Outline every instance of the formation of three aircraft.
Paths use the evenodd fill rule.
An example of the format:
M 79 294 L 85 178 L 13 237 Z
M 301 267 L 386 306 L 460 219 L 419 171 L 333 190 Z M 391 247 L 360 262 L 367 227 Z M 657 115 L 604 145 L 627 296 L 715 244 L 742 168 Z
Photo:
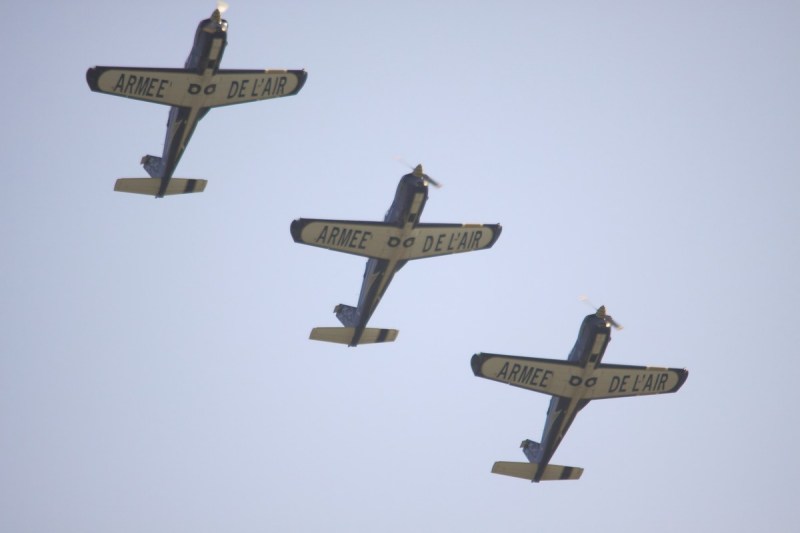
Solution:
M 145 194 L 159 198 L 170 195 L 204 191 L 206 180 L 172 177 L 198 121 L 213 107 L 294 95 L 302 89 L 307 77 L 305 70 L 223 70 L 218 67 L 227 42 L 227 21 L 221 17 L 226 7 L 220 3 L 209 19 L 199 22 L 191 52 L 183 69 L 108 67 L 94 67 L 87 70 L 87 82 L 93 91 L 171 106 L 162 157 L 147 155 L 141 161 L 151 178 L 120 178 L 114 186 L 117 191 Z M 410 260 L 491 248 L 501 234 L 500 224 L 432 224 L 418 222 L 428 196 L 428 185 L 440 186 L 418 166 L 401 178 L 392 204 L 382 223 L 344 220 L 298 219 L 291 223 L 291 234 L 295 242 L 361 256 L 368 258 L 357 307 L 339 304 L 333 310 L 344 327 L 316 327 L 309 338 L 354 346 L 365 343 L 394 342 L 398 330 L 366 327 L 395 273 Z M 540 443 L 527 439 L 520 444 L 529 462 L 495 462 L 492 472 L 532 480 L 579 479 L 584 469 L 550 464 L 550 460 L 578 412 L 595 399 L 677 392 L 689 375 L 686 369 L 617 365 L 601 363 L 613 327 L 619 327 L 602 306 L 584 319 L 576 342 L 566 361 L 483 353 L 476 353 L 470 362 L 475 375 L 552 396 Z

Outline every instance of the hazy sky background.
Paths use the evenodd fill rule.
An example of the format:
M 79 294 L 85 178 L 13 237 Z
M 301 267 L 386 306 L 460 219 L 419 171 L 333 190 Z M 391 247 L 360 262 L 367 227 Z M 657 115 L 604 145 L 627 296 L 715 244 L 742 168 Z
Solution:
M 212 1 L 20 2 L 5 6 L 0 216 L 0 531 L 71 532 L 460 531 L 795 531 L 800 472 L 797 443 L 800 185 L 800 5 L 796 2 L 689 1 L 669 2 L 231 2 L 224 68 L 306 68 L 307 86 L 295 97 L 212 110 L 199 126 L 175 175 L 209 179 L 205 193 L 160 199 L 112 192 L 115 178 L 147 176 L 138 159 L 162 151 L 168 108 L 90 92 L 84 78 L 94 65 L 182 67 L 198 23 L 215 9 Z M 337 303 L 356 304 L 365 259 L 292 243 L 288 225 L 297 216 L 381 220 L 406 169 L 394 157 L 421 163 L 445 188 L 432 190 L 422 221 L 502 223 L 504 233 L 490 251 L 411 262 L 396 276 L 370 325 L 400 329 L 396 343 L 352 348 L 307 340 L 311 327 L 340 325 L 331 311 Z M 687 367 L 690 377 L 678 394 L 592 402 L 579 416 L 552 461 L 586 468 L 581 481 L 534 484 L 489 473 L 494 460 L 524 461 L 519 441 L 540 438 L 549 397 L 474 377 L 468 361 L 478 351 L 565 358 L 589 309 L 577 300 L 582 293 L 608 308 L 625 329 L 614 334 L 604 362 Z

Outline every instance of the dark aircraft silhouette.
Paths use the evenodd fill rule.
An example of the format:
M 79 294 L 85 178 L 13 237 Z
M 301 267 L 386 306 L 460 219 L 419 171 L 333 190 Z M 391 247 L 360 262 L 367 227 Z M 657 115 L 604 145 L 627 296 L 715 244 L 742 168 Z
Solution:
M 688 377 L 688 371 L 684 369 L 605 364 L 600 363 L 610 339 L 611 326 L 618 327 L 602 305 L 596 312 L 585 317 L 581 326 L 578 338 L 566 361 L 484 353 L 476 353 L 471 360 L 471 367 L 477 376 L 552 395 L 540 444 L 527 438 L 520 444 L 529 462 L 495 462 L 492 472 L 526 479 L 536 482 L 544 480 L 579 479 L 583 468 L 552 465 L 550 460 L 576 416 L 591 400 L 677 392 Z
M 310 339 L 356 346 L 360 343 L 394 342 L 398 332 L 394 329 L 366 328 L 367 324 L 396 272 L 410 260 L 490 248 L 498 238 L 502 229 L 500 225 L 458 224 L 433 224 L 419 223 L 419 217 L 428 198 L 428 184 L 439 185 L 423 172 L 419 164 L 412 172 L 402 177 L 396 191 L 395 198 L 385 217 L 384 222 L 369 222 L 338 220 L 297 219 L 291 223 L 291 234 L 295 242 L 368 257 L 357 308 L 340 303 L 333 311 L 345 327 L 317 327 L 312 330 Z
M 86 78 L 92 91 L 141 100 L 171 106 L 162 157 L 147 155 L 140 160 L 151 178 L 119 178 L 114 186 L 116 191 L 153 195 L 158 198 L 170 195 L 204 191 L 207 181 L 203 179 L 172 178 L 173 173 L 198 123 L 211 108 L 297 94 L 304 85 L 307 75 L 304 70 L 220 70 L 219 66 L 227 41 L 228 22 L 222 18 L 222 5 L 198 25 L 193 47 L 183 69 L 157 68 L 133 68 L 98 66 L 87 70 Z

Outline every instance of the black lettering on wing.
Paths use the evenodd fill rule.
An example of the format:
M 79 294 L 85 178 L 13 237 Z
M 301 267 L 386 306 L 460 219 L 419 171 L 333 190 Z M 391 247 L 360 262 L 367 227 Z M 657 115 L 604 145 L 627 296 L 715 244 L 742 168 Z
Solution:
M 480 243 L 482 236 L 482 232 L 481 230 L 477 230 L 473 232 L 472 247 L 472 249 L 479 249 L 480 247 Z
M 150 79 L 148 76 L 147 78 L 143 77 L 139 77 L 136 86 L 135 90 L 135 94 L 139 96 L 143 96 L 147 94 L 147 90 L 149 86 Z
M 319 235 L 315 240 L 314 242 L 316 243 L 320 243 L 320 242 L 324 244 L 327 238 L 328 234 L 328 227 L 326 224 L 321 231 Z
M 508 362 L 505 362 L 503 366 L 496 376 L 497 380 L 501 379 L 506 378 L 507 374 L 508 374 L 509 364 Z
M 272 83 L 273 79 L 270 77 L 266 79 L 261 95 L 262 97 L 271 95 L 272 87 Z
M 343 247 L 348 246 L 350 238 L 351 238 L 353 231 L 352 229 L 348 229 L 342 228 L 342 230 L 339 235 L 340 235 L 338 240 L 337 245 Z
M 238 81 L 234 80 L 232 80 L 227 95 L 227 99 L 230 99 L 234 97 L 238 93 L 239 89 L 239 85 Z
M 330 235 L 327 243 L 328 245 L 335 244 L 337 239 L 340 232 L 341 231 L 339 227 L 334 226 L 331 229 Z
M 113 91 L 118 92 L 123 92 L 124 94 L 125 80 L 125 74 L 120 74 L 118 80 L 113 89 Z

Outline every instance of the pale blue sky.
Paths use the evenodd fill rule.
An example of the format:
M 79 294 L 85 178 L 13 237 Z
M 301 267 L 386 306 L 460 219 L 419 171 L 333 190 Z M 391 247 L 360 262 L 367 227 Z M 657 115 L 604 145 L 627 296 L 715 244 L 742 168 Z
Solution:
M 90 92 L 84 71 L 94 65 L 180 67 L 188 56 L 197 23 L 213 11 L 213 1 L 134 2 L 18 3 L 4 9 L 6 53 L 0 157 L 4 167 L 0 200 L 0 531 L 18 532 L 509 531 L 794 531 L 800 468 L 796 453 L 800 244 L 797 237 L 800 158 L 800 5 L 796 2 L 251 2 L 232 2 L 223 68 L 306 68 L 309 82 L 297 97 L 214 110 L 200 123 L 175 176 L 209 179 L 205 193 L 161 200 L 112 192 L 115 178 L 144 176 L 140 156 L 161 153 L 168 108 Z M 606 306 L 626 328 L 614 334 L 605 362 L 689 368 L 689 379 L 677 395 L 592 402 L 579 416 L 552 461 L 586 468 L 581 481 L 536 484 L 489 474 L 494 460 L 524 460 L 519 441 L 540 436 L 549 397 L 473 377 L 468 361 L 475 351 L 565 358 L 587 308 L 577 300 L 581 293 Z M 331 311 L 337 303 L 356 304 L 365 260 L 292 243 L 288 224 L 298 216 L 381 220 L 404 171 L 395 156 L 423 165 L 445 188 L 432 190 L 422 221 L 502 223 L 503 235 L 490 251 L 411 262 L 398 274 L 370 324 L 401 330 L 395 344 L 349 348 L 306 340 L 311 327 L 339 325 Z

